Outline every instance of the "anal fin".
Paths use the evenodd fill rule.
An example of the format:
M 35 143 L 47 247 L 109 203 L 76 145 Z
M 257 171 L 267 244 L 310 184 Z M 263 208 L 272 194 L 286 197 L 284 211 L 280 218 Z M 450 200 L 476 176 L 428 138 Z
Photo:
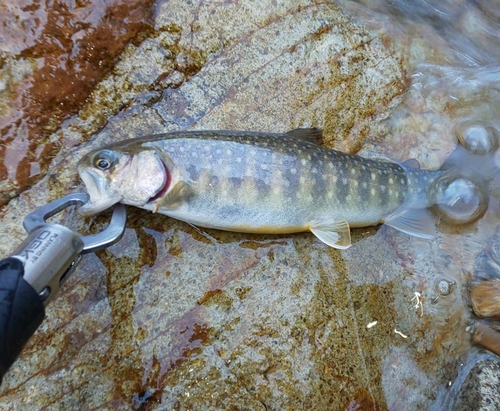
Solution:
M 349 225 L 346 220 L 331 221 L 315 221 L 310 226 L 310 231 L 320 240 L 331 247 L 339 249 L 348 249 L 351 245 L 351 238 Z
M 425 208 L 415 209 L 407 208 L 409 209 L 396 210 L 396 212 L 387 217 L 384 221 L 384 224 L 388 225 L 398 230 L 410 235 L 422 238 L 430 239 L 435 237 L 437 235 L 437 231 L 434 219 L 429 210 Z

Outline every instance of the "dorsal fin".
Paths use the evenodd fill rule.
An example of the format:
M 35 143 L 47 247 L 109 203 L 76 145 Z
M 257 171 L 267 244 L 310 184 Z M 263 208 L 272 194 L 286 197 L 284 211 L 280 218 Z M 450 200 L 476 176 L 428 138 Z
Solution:
M 291 130 L 285 133 L 288 136 L 302 140 L 311 143 L 318 145 L 323 145 L 323 137 L 322 130 L 318 128 L 299 128 L 297 129 Z

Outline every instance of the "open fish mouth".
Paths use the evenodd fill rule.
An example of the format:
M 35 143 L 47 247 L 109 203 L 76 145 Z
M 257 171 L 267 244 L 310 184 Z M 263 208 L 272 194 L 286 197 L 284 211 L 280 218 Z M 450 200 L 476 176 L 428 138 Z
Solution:
M 81 178 L 85 185 L 90 197 L 89 201 L 78 209 L 79 213 L 84 216 L 90 216 L 96 214 L 105 210 L 120 201 L 119 197 L 110 195 L 107 191 L 102 179 L 91 170 L 83 168 L 79 168 L 78 172 L 79 172 Z

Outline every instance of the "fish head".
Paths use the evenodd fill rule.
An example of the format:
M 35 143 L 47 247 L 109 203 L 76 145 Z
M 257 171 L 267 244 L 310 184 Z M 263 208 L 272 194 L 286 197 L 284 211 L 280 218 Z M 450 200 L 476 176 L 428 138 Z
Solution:
M 83 157 L 77 165 L 78 172 L 87 189 L 90 200 L 78 209 L 81 215 L 93 215 L 102 211 L 119 202 L 125 204 L 137 206 L 142 206 L 156 198 L 168 189 L 169 181 L 169 174 L 168 169 L 157 152 L 153 149 L 144 149 L 138 150 L 125 147 L 124 149 L 110 148 L 104 148 L 92 151 Z

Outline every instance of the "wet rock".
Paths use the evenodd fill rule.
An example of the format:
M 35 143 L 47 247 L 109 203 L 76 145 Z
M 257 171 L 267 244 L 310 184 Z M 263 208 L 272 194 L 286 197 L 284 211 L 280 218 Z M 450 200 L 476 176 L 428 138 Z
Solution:
M 86 258 L 48 310 L 45 322 L 7 375 L 0 390 L 1 408 L 104 409 L 387 409 L 430 408 L 457 373 L 456 363 L 472 346 L 467 327 L 475 319 L 463 294 L 468 284 L 466 274 L 497 222 L 491 213 L 470 228 L 443 230 L 434 242 L 413 238 L 385 227 L 353 230 L 353 247 L 343 252 L 326 247 L 309 234 L 282 236 L 248 235 L 201 229 L 158 215 L 129 207 L 127 230 L 121 243 Z M 240 128 L 281 131 L 300 126 L 324 127 L 328 144 L 353 152 L 362 147 L 365 153 L 402 159 L 415 156 L 423 166 L 438 165 L 455 146 L 452 124 L 459 109 L 449 115 L 450 90 L 470 97 L 473 81 L 467 89 L 452 83 L 439 66 L 421 71 L 430 77 L 413 82 L 400 113 L 381 124 L 408 86 L 407 55 L 393 49 L 390 39 L 363 29 L 331 3 L 262 1 L 257 8 L 246 2 L 189 2 L 172 0 L 158 3 L 153 33 L 138 44 L 127 46 L 110 75 L 98 84 L 80 114 L 64 123 L 57 134 L 64 145 L 45 178 L 3 208 L 0 233 L 14 242 L 23 238 L 21 219 L 35 207 L 82 186 L 75 173 L 75 163 L 86 151 L 106 143 L 145 134 L 189 128 Z M 71 211 L 61 220 L 85 233 L 100 230 L 106 223 L 105 215 L 83 221 Z M 82 146 L 75 147 L 103 125 L 104 129 Z M 16 245 L 3 243 L 0 249 L 6 256 Z M 437 278 L 453 286 L 435 287 Z
M 495 330 L 486 323 L 477 322 L 472 326 L 473 339 L 474 343 L 489 350 L 490 351 L 500 356 L 500 332 Z
M 481 362 L 475 365 L 466 379 L 463 385 L 459 395 L 454 405 L 454 410 L 460 411 L 464 410 L 491 411 L 499 409 L 500 405 L 500 398 L 498 395 L 500 388 L 500 365 L 498 361 L 489 360 Z
M 500 279 L 491 279 L 493 280 L 479 281 L 471 288 L 471 298 L 473 310 L 478 317 L 496 318 L 500 318 Z
M 22 2 L 0 2 L 0 14 L 2 22 L 0 31 L 2 60 L 0 75 L 0 204 L 4 204 L 17 194 L 43 177 L 50 161 L 58 152 L 62 143 L 60 134 L 51 135 L 64 120 L 73 115 L 82 107 L 96 85 L 113 69 L 116 57 L 121 53 L 128 42 L 139 38 L 151 29 L 153 0 L 125 2 L 112 0 L 104 2 L 76 2 L 54 1 L 50 5 L 40 4 L 26 5 Z

